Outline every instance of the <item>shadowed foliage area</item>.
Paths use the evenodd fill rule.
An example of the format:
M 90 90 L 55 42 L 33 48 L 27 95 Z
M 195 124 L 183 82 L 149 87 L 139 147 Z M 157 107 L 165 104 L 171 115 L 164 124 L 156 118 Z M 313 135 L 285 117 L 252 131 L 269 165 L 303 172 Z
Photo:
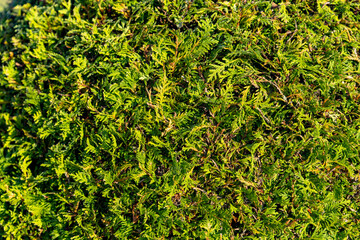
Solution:
M 5 239 L 360 239 L 360 182 L 360 90 L 360 3 L 356 1 L 295 0 L 291 1 L 125 0 L 44 0 L 24 3 L 8 9 L 0 24 L 1 73 L 0 78 L 0 235 Z

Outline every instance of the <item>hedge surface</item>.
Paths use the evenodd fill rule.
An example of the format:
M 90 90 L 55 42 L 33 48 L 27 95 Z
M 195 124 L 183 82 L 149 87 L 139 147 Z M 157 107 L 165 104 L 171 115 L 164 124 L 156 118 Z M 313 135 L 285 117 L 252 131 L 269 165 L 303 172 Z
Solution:
M 1 59 L 0 92 L 0 235 L 5 239 L 360 239 L 360 234 L 360 107 L 360 5 L 359 1 L 327 0 L 261 1 L 154 0 L 45 0 L 30 2 L 8 10 L 0 25 Z

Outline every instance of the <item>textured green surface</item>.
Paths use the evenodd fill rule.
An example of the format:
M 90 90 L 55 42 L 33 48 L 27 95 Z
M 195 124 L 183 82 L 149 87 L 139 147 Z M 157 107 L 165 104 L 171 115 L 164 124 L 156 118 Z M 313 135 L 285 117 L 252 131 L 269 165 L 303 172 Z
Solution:
M 360 76 L 359 40 L 360 4 L 356 1 L 288 1 L 284 2 L 250 1 L 134 1 L 53 1 L 49 0 L 24 5 L 15 8 L 7 20 L 3 19 L 0 28 L 1 71 L 0 80 L 0 234 L 5 239 L 359 239 L 360 183 L 359 175 L 360 125 Z

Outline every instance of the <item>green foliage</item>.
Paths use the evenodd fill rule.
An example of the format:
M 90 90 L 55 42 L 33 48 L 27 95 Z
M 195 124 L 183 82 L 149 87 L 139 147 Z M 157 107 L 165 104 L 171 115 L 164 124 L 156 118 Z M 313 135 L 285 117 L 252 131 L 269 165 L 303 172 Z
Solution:
M 218 1 L 196 0 L 107 0 L 51 0 L 31 2 L 8 9 L 1 20 L 0 31 L 1 70 L 0 87 L 0 235 L 6 239 L 360 239 L 360 181 L 360 57 L 360 4 L 356 1 Z

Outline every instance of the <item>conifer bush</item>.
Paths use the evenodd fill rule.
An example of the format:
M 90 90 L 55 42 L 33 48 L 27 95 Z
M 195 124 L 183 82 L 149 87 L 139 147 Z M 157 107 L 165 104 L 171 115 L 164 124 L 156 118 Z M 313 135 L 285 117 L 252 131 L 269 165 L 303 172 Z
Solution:
M 0 234 L 3 239 L 360 239 L 360 108 L 360 5 L 359 1 L 333 0 L 252 1 L 168 0 L 43 0 L 24 2 L 6 11 L 1 18 L 0 33 L 1 68 L 0 85 Z

